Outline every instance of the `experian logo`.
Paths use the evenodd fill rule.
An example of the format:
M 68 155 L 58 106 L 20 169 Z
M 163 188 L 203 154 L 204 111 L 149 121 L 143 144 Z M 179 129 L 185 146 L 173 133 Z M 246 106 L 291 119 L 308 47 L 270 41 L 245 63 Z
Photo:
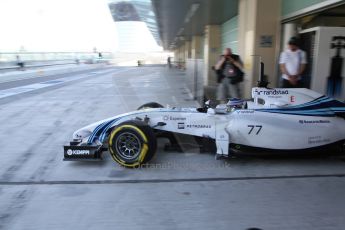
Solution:
M 90 151 L 88 150 L 74 150 L 68 149 L 67 151 L 67 155 L 71 156 L 72 155 L 90 155 Z

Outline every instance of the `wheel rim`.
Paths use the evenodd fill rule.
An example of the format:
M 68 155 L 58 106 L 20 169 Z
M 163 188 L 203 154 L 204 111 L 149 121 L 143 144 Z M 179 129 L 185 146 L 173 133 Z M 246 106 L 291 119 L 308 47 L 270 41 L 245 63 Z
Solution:
M 125 132 L 120 134 L 117 138 L 116 143 L 116 149 L 118 154 L 123 158 L 127 160 L 131 160 L 135 159 L 139 156 L 142 147 L 141 142 L 138 137 L 134 134 L 129 132 Z

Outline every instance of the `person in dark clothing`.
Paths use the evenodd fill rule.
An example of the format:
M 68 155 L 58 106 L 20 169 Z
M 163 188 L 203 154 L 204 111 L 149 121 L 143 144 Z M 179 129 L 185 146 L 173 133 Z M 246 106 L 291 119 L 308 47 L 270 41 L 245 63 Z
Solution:
M 24 62 L 21 60 L 19 55 L 16 56 L 17 65 L 18 65 L 20 70 L 24 70 Z
M 234 80 L 242 76 L 243 80 L 243 73 L 242 71 L 243 65 L 242 61 L 238 55 L 233 54 L 231 48 L 225 48 L 223 55 L 221 55 L 220 59 L 216 65 L 215 64 L 215 69 L 218 76 L 218 83 L 217 100 L 218 100 L 224 103 L 230 98 L 241 98 L 240 84 L 239 84 L 242 80 Z
M 171 68 L 171 58 L 172 57 L 168 56 L 167 61 L 168 67 Z

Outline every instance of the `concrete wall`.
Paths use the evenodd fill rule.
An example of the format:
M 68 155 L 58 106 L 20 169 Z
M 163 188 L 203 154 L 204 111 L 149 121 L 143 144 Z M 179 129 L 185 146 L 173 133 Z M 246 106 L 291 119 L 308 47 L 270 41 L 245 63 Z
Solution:
M 191 58 L 194 59 L 202 59 L 203 57 L 203 53 L 204 37 L 202 36 L 194 36 L 192 37 L 191 46 Z
M 255 39 L 256 43 L 254 53 L 262 56 L 262 59 L 265 64 L 265 74 L 267 74 L 269 78 L 268 79 L 271 84 L 270 85 L 274 87 L 278 86 L 277 78 L 278 66 L 278 60 L 279 54 L 281 25 L 280 20 L 280 1 L 272 0 L 259 0 L 261 4 L 258 4 L 256 26 L 256 34 Z M 260 43 L 263 35 L 264 36 L 267 35 L 272 36 L 272 42 L 273 42 L 271 47 L 263 47 Z M 257 82 L 259 73 L 256 71 L 257 75 L 254 78 Z M 267 14 L 267 9 L 271 9 L 269 14 Z
M 185 62 L 185 45 L 181 45 L 179 48 L 179 53 L 178 60 L 175 60 L 181 62 Z
M 239 28 L 238 35 L 239 33 L 239 40 L 238 44 L 239 54 L 243 60 L 245 73 L 245 80 L 243 84 L 243 90 L 245 98 L 250 96 L 250 89 L 253 84 L 253 66 L 254 60 L 252 55 L 255 54 L 254 48 L 255 42 L 254 43 L 255 33 L 255 28 L 256 24 L 255 19 L 257 15 L 257 10 L 256 12 L 257 4 L 257 0 L 239 0 L 239 19 L 238 17 Z
M 270 87 L 277 87 L 277 60 L 279 55 L 280 39 L 280 1 L 274 0 L 240 0 L 239 5 L 239 53 L 243 59 L 246 75 L 244 85 L 244 96 L 249 97 L 251 92 L 251 88 L 256 85 L 259 75 L 259 58 L 252 55 L 257 55 L 262 57 L 262 60 L 265 64 L 265 74 L 269 76 L 268 81 L 271 82 Z M 267 36 L 272 38 L 272 42 L 270 46 L 264 47 L 261 42 L 263 36 Z M 267 9 L 271 10 L 267 14 Z
M 191 41 L 185 41 L 184 46 L 185 47 L 184 54 L 184 60 L 186 60 L 190 58 L 191 58 Z
M 219 59 L 219 55 L 221 54 L 221 30 L 220 25 L 207 25 L 205 28 L 204 52 L 204 72 L 205 76 L 204 81 L 204 85 L 209 86 L 214 86 L 217 84 L 216 81 L 216 77 L 213 70 L 212 71 L 212 66 L 214 66 Z

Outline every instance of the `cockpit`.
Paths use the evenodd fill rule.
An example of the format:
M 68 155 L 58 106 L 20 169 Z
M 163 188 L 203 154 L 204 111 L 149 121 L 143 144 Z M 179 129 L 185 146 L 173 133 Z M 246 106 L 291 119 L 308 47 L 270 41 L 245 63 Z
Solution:
M 231 98 L 226 104 L 216 104 L 210 100 L 206 102 L 203 108 L 198 108 L 197 111 L 205 113 L 216 114 L 226 114 L 234 111 L 240 109 L 245 109 L 247 104 L 245 100 L 235 98 Z

